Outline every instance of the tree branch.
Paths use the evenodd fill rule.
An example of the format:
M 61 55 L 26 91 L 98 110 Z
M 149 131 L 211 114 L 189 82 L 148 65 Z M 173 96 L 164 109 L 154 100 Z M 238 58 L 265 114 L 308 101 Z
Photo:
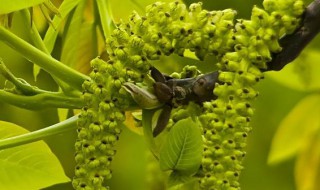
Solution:
M 287 35 L 280 40 L 280 44 L 283 49 L 281 52 L 272 56 L 273 57 L 272 61 L 268 63 L 268 71 L 273 70 L 278 71 L 282 69 L 286 65 L 295 59 L 301 52 L 305 47 L 320 31 L 320 0 L 314 0 L 306 9 L 301 25 L 293 34 Z

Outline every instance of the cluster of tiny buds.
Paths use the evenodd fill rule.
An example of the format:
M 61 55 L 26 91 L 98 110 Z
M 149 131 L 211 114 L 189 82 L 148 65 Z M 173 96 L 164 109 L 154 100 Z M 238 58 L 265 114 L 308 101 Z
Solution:
M 200 180 L 200 187 L 204 189 L 239 189 L 238 177 L 242 168 L 241 161 L 245 154 L 244 150 L 247 135 L 251 130 L 249 124 L 253 111 L 250 103 L 258 94 L 252 86 L 263 78 L 261 70 L 266 68 L 266 62 L 271 61 L 271 52 L 277 52 L 281 51 L 278 41 L 279 37 L 294 31 L 299 23 L 298 17 L 303 13 L 303 2 L 291 0 L 264 0 L 265 11 L 254 6 L 251 20 L 238 20 L 235 24 L 234 19 L 236 14 L 235 10 L 228 9 L 221 11 L 208 11 L 202 9 L 201 2 L 190 5 L 189 9 L 183 4 L 177 2 L 169 3 L 158 2 L 146 7 L 146 16 L 140 16 L 135 12 L 131 15 L 128 23 L 121 22 L 106 41 L 109 60 L 105 61 L 97 58 L 91 62 L 92 70 L 90 74 L 90 79 L 83 83 L 83 98 L 86 104 L 79 117 L 78 126 L 78 139 L 75 145 L 77 163 L 73 185 L 77 189 L 108 189 L 103 186 L 105 180 L 111 178 L 110 164 L 116 152 L 114 146 L 119 139 L 122 124 L 125 119 L 124 110 L 130 106 L 130 96 L 122 87 L 125 82 L 144 82 L 151 67 L 150 60 L 159 59 L 161 55 L 169 55 L 173 53 L 183 56 L 186 49 L 194 52 L 201 61 L 208 55 L 217 55 L 219 59 L 219 78 L 214 90 L 217 99 L 203 104 L 203 115 L 199 118 L 203 124 L 204 151 L 201 169 L 203 176 Z M 196 76 L 201 73 L 193 66 L 184 69 L 182 73 L 173 73 L 172 78 L 187 78 Z M 173 110 L 171 124 L 189 114 L 190 105 Z
M 276 53 L 282 50 L 277 40 L 283 35 L 292 33 L 299 23 L 299 18 L 304 9 L 302 1 L 285 1 L 265 0 L 264 3 L 265 10 L 255 7 L 253 8 L 251 20 L 238 20 L 234 27 L 231 39 L 234 41 L 233 51 L 228 52 L 221 56 L 219 65 L 220 69 L 219 74 L 218 81 L 215 86 L 214 93 L 218 98 L 210 102 L 203 103 L 204 114 L 200 117 L 204 127 L 203 131 L 204 139 L 204 152 L 201 169 L 203 176 L 200 180 L 200 186 L 204 189 L 239 189 L 238 177 L 242 168 L 241 163 L 245 154 L 244 149 L 246 145 L 246 138 L 251 129 L 249 125 L 250 119 L 253 113 L 251 102 L 258 94 L 254 88 L 255 84 L 260 81 L 263 77 L 262 69 L 266 69 L 266 62 L 271 61 L 271 53 Z
M 230 37 L 233 26 L 233 19 L 236 12 L 230 9 L 219 11 L 209 11 L 201 9 L 201 3 L 192 4 L 188 10 L 184 4 L 174 2 L 169 4 L 158 2 L 151 5 L 146 8 L 146 16 L 140 16 L 135 12 L 131 15 L 129 23 L 121 23 L 111 39 L 107 40 L 108 48 L 108 52 L 112 57 L 117 56 L 119 60 L 129 64 L 135 63 L 127 56 L 134 55 L 151 60 L 158 59 L 162 55 L 169 55 L 173 53 L 183 56 L 185 50 L 188 49 L 194 52 L 201 61 L 207 54 L 220 54 L 231 50 L 233 46 L 233 42 Z

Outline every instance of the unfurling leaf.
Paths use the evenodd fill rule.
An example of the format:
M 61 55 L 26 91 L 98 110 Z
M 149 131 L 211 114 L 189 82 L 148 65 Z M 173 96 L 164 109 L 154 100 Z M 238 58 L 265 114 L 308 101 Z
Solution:
M 294 107 L 288 115 L 284 118 L 279 127 L 274 137 L 269 155 L 268 162 L 270 164 L 274 164 L 287 159 L 296 154 L 304 145 L 304 143 L 308 141 L 308 134 L 312 133 L 319 128 L 320 120 L 319 116 L 320 112 L 320 95 L 312 95 L 305 98 Z
M 319 131 L 312 135 L 314 136 L 310 136 L 308 143 L 303 147 L 297 158 L 297 160 L 295 164 L 295 178 L 297 189 L 298 190 L 315 190 L 319 188 L 320 184 L 319 180 L 320 174 L 320 140 Z

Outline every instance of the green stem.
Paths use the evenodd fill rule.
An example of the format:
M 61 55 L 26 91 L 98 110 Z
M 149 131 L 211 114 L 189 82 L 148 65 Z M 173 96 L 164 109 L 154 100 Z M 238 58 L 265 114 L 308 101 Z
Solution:
M 29 9 L 23 9 L 22 11 L 21 9 L 22 19 L 23 17 L 23 22 L 25 25 L 25 27 L 30 28 L 28 31 L 31 39 L 34 44 L 34 46 L 48 55 L 50 55 L 50 53 L 47 49 L 36 27 L 34 22 L 31 19 L 30 12 L 27 10 Z
M 26 144 L 44 139 L 46 137 L 47 137 L 63 133 L 67 131 L 73 130 L 76 128 L 76 124 L 78 119 L 77 115 L 66 120 L 48 127 L 32 132 L 12 137 L 5 139 L 0 140 L 0 150 L 3 149 L 9 148 L 21 145 Z
M 0 26 L 0 39 L 9 46 L 18 52 L 27 59 L 34 63 L 38 65 L 51 74 L 62 80 L 67 83 L 75 89 L 82 90 L 82 84 L 84 80 L 89 79 L 89 77 L 78 72 L 74 70 L 55 59 L 43 52 L 34 47 L 20 38 L 15 35 L 11 32 L 4 28 L 5 27 Z
M 29 28 L 28 32 L 29 36 L 33 43 L 35 47 L 42 51 L 48 55 L 51 56 L 51 55 L 46 46 L 44 43 L 44 42 L 39 33 L 38 29 L 37 29 L 35 24 L 32 20 L 30 13 L 28 10 L 29 9 L 23 9 L 22 11 L 21 9 L 22 18 L 24 19 L 23 22 L 24 23 L 26 28 Z M 53 78 L 65 94 L 71 95 L 72 89 L 69 88 L 71 87 L 64 82 L 53 76 Z M 31 20 L 31 24 L 29 23 Z M 37 65 L 33 65 L 36 66 L 37 68 Z
M 114 23 L 114 18 L 113 18 L 111 9 L 110 2 L 109 0 L 96 0 L 99 12 L 101 24 L 102 25 L 103 33 L 106 40 L 110 35 L 111 33 L 116 27 Z
M 159 153 L 158 149 L 154 140 L 152 129 L 152 118 L 156 110 L 157 109 L 149 110 L 143 109 L 142 112 L 142 121 L 144 136 L 149 147 L 152 153 L 157 160 L 159 159 Z
M 6 79 L 12 83 L 19 92 L 20 93 L 24 95 L 34 95 L 38 93 L 39 93 L 48 92 L 43 90 L 37 88 L 37 87 L 32 86 L 26 82 L 21 79 L 16 78 L 4 64 L 2 59 L 0 59 L 0 74 L 2 74 Z
M 65 96 L 64 94 L 60 93 L 43 93 L 30 96 L 21 95 L 13 94 L 13 93 L 2 90 L 0 90 L 0 102 L 11 104 L 15 106 L 27 109 L 32 110 L 42 109 L 50 107 L 53 108 L 62 108 L 79 109 L 84 106 L 84 101 L 80 98 L 76 98 Z

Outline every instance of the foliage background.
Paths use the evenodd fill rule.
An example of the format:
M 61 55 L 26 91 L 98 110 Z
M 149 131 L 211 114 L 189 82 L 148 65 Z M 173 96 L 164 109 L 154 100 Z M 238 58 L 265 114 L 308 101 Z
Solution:
M 261 94 L 255 102 L 255 113 L 252 120 L 253 131 L 248 138 L 247 156 L 244 163 L 245 169 L 241 175 L 242 190 L 289 190 L 298 189 L 295 184 L 294 173 L 294 169 L 296 157 L 291 157 L 284 162 L 273 165 L 267 165 L 268 156 L 274 134 L 283 119 L 301 99 L 307 96 L 311 92 L 299 89 L 297 83 L 293 83 L 291 78 L 281 72 L 271 75 L 267 74 L 266 79 L 259 83 L 257 87 Z M 137 190 L 141 190 L 146 189 L 145 182 L 148 177 L 146 172 L 147 166 L 147 149 L 144 143 L 144 138 L 125 128 L 118 144 L 118 151 L 113 163 L 113 178 L 109 183 L 112 190 L 122 190 L 126 189 Z M 18 108 L 4 103 L 0 103 L 0 120 L 12 122 L 32 131 L 51 125 L 59 121 L 59 117 L 56 109 L 48 109 L 31 111 Z M 4 44 L 0 42 L 0 56 L 7 65 L 8 68 L 17 76 L 26 80 L 33 85 L 37 85 L 41 88 L 49 90 L 57 90 L 57 87 L 50 76 L 46 72 L 41 72 L 35 83 L 32 72 L 33 67 L 30 63 Z M 74 164 L 73 146 L 76 136 L 76 132 L 69 132 L 62 135 L 51 137 L 45 140 L 61 162 L 67 175 L 71 178 L 73 176 Z M 238 18 L 249 18 L 253 5 L 261 6 L 262 0 L 203 0 L 204 7 L 209 10 L 232 8 L 238 10 Z M 145 6 L 153 2 L 153 0 L 111 0 L 112 9 L 116 20 L 121 18 L 125 20 L 134 8 L 141 14 Z M 157 63 L 162 71 L 171 72 L 178 69 L 183 65 L 188 63 L 192 63 L 192 60 L 172 56 L 164 59 Z M 303 60 L 299 58 L 296 62 L 314 64 L 320 61 L 320 39 L 319 35 L 302 53 L 315 52 L 319 52 L 311 58 Z M 24 37 L 26 32 L 21 20 L 20 15 L 16 14 L 13 21 L 12 30 L 18 35 Z M 44 19 L 36 8 L 34 18 L 43 35 L 48 26 L 44 21 Z M 64 36 L 61 32 L 53 53 L 54 58 L 60 59 Z M 47 190 L 72 189 L 70 184 L 60 184 L 52 187 L 46 188 Z M 214 69 L 210 66 L 211 59 L 207 59 L 205 65 L 200 66 L 204 72 Z M 296 71 L 295 75 L 300 76 L 298 80 L 302 80 L 307 76 Z M 83 72 L 88 70 L 88 65 L 80 65 Z M 3 88 L 4 80 L 0 75 L 0 87 Z M 307 130 L 308 126 L 300 126 L 299 131 Z M 188 4 L 196 1 L 188 0 L 183 1 Z M 58 6 L 61 2 L 58 0 L 53 2 Z M 170 61 L 175 63 L 176 67 L 171 67 Z M 319 81 L 311 80 L 311 83 L 320 83 Z M 284 147 L 290 145 L 283 141 Z M 310 2 L 306 0 L 306 5 Z

